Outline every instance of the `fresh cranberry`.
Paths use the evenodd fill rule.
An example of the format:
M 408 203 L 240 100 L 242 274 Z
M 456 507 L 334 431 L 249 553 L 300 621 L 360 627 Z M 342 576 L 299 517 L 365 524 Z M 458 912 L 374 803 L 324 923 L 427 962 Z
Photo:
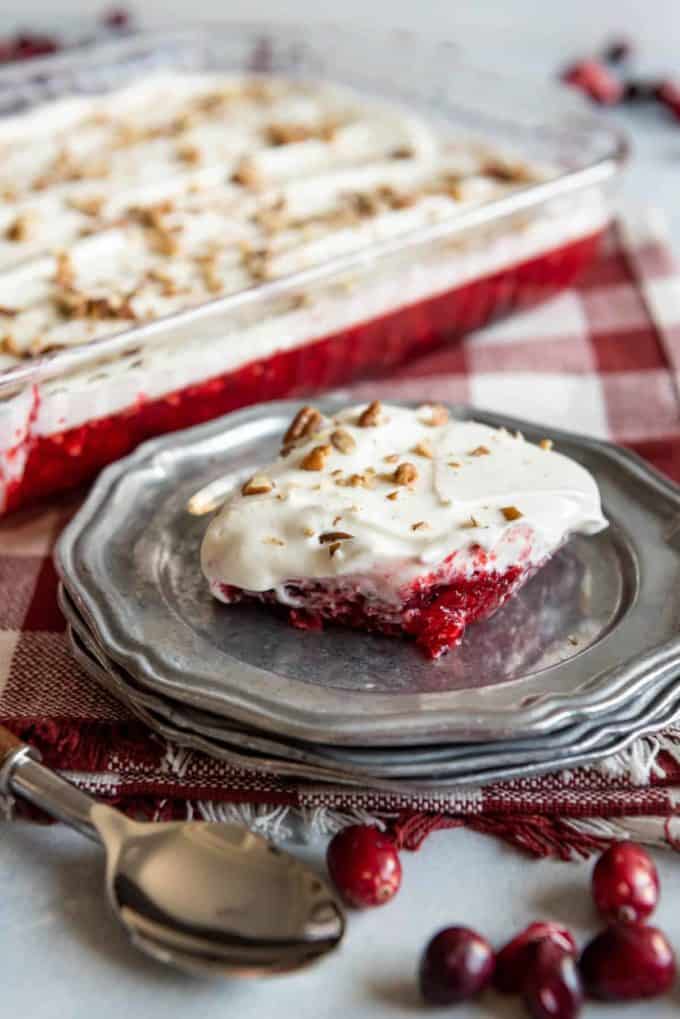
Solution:
M 680 120 L 680 82 L 674 81 L 669 79 L 661 82 L 658 86 L 656 92 L 657 99 L 678 119 Z
M 623 86 L 619 79 L 602 63 L 593 59 L 581 61 L 570 66 L 562 74 L 563 81 L 578 88 L 595 101 L 604 105 L 611 105 L 617 103 L 623 96 Z
M 533 947 L 539 942 L 547 941 L 551 943 L 565 955 L 576 956 L 577 947 L 571 934 L 566 928 L 551 922 L 534 922 L 509 942 L 497 953 L 494 983 L 495 988 L 504 993 L 518 993 L 522 987 L 530 964 Z
M 616 924 L 604 930 L 587 945 L 581 957 L 580 968 L 586 990 L 594 997 L 606 1000 L 632 1000 L 659 996 L 670 988 L 674 980 L 676 968 L 673 951 L 663 933 L 656 928 L 644 925 Z
M 523 983 L 523 996 L 529 1014 L 535 1019 L 576 1019 L 580 1012 L 583 1001 L 582 985 L 576 962 L 572 954 L 566 953 L 560 945 L 548 939 L 544 939 L 530 945 L 530 966 Z
M 488 941 L 471 929 L 461 926 L 453 926 L 442 930 L 431 939 L 426 948 L 420 963 L 419 980 L 422 997 L 429 1003 L 439 1005 L 453 1004 L 469 999 L 483 990 L 490 983 L 494 968 L 494 953 Z
M 602 52 L 602 58 L 607 62 L 614 65 L 619 64 L 627 60 L 631 55 L 633 47 L 629 39 L 621 37 L 613 39 L 605 46 Z
M 653 911 L 657 904 L 659 896 L 659 880 L 655 865 L 644 849 L 632 842 L 623 842 L 613 845 L 602 854 L 595 866 L 592 876 L 592 893 L 596 907 L 609 922 L 637 922 L 646 919 Z
M 122 30 L 128 28 L 130 24 L 130 14 L 126 9 L 120 8 L 114 8 L 104 14 L 103 19 L 103 23 L 109 28 L 116 30 Z
M 660 82 L 656 79 L 631 79 L 625 82 L 624 86 L 623 101 L 635 103 L 639 102 L 651 102 L 657 99 L 660 87 Z
M 329 845 L 327 855 L 327 865 L 330 876 L 340 894 L 347 904 L 359 908 L 383 905 L 395 895 L 401 884 L 401 866 L 397 850 L 393 842 L 376 828 L 368 825 L 352 825 L 335 834 Z

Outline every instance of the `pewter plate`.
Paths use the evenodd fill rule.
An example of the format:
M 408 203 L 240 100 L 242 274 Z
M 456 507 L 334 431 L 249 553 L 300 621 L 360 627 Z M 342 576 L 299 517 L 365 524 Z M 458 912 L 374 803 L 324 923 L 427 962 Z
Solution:
M 116 667 L 99 656 L 90 639 L 82 640 L 78 631 L 69 626 L 68 632 L 74 657 L 97 682 L 123 700 L 139 718 L 166 738 L 187 748 L 204 752 L 233 766 L 298 781 L 352 786 L 398 795 L 405 795 L 427 791 L 443 793 L 464 784 L 478 785 L 510 778 L 530 776 L 592 762 L 618 753 L 642 736 L 659 731 L 676 721 L 680 713 L 680 690 L 677 683 L 671 683 L 660 693 L 655 694 L 645 706 L 627 713 L 613 724 L 603 719 L 587 739 L 575 739 L 570 749 L 535 754 L 487 755 L 482 762 L 474 759 L 474 746 L 468 745 L 471 756 L 468 761 L 452 770 L 438 766 L 431 769 L 386 778 L 372 769 L 361 770 L 341 765 L 320 764 L 299 756 L 280 757 L 267 752 L 249 752 L 247 748 L 219 740 L 196 728 L 185 729 L 163 711 L 158 713 L 148 705 L 128 696 L 125 684 L 121 684 Z
M 164 725 L 184 733 L 204 738 L 257 769 L 271 765 L 271 758 L 295 763 L 297 775 L 302 764 L 308 777 L 317 780 L 330 768 L 335 768 L 334 781 L 340 768 L 344 777 L 366 785 L 385 778 L 402 780 L 470 777 L 501 767 L 546 763 L 555 768 L 578 752 L 584 759 L 587 752 L 597 756 L 601 746 L 610 747 L 613 738 L 647 726 L 649 731 L 655 728 L 657 718 L 667 725 L 668 711 L 680 698 L 675 667 L 669 668 L 659 680 L 613 712 L 592 722 L 573 725 L 527 740 L 497 741 L 480 744 L 466 743 L 423 747 L 361 748 L 306 744 L 240 727 L 219 717 L 143 690 L 122 668 L 111 661 L 90 632 L 62 585 L 59 592 L 60 605 L 69 624 L 69 633 L 74 653 L 93 678 L 153 726 Z
M 198 551 L 208 518 L 191 516 L 185 508 L 190 497 L 209 482 L 227 473 L 236 481 L 276 455 L 282 433 L 300 404 L 287 401 L 250 408 L 203 426 L 149 442 L 104 472 L 60 540 L 55 561 L 63 581 L 99 645 L 142 686 L 162 696 L 252 727 L 303 741 L 335 745 L 392 746 L 531 737 L 606 714 L 652 685 L 660 674 L 680 664 L 680 529 L 680 490 L 632 454 L 599 441 L 551 429 L 558 448 L 583 463 L 597 478 L 610 527 L 595 538 L 577 538 L 489 621 L 469 629 L 462 647 L 433 664 L 407 641 L 332 628 L 304 634 L 257 607 L 225 607 L 212 599 L 200 574 Z M 538 440 L 546 430 L 525 422 L 458 406 L 453 415 L 522 430 L 530 440 Z M 317 403 L 330 414 L 347 400 L 340 395 Z

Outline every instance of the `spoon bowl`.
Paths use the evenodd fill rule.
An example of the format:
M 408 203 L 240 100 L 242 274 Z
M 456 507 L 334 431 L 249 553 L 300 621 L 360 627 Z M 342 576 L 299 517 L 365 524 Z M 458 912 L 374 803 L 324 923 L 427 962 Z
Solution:
M 22 796 L 101 844 L 106 851 L 106 890 L 111 907 L 135 945 L 157 959 L 191 972 L 247 976 L 291 972 L 321 959 L 341 942 L 345 926 L 343 911 L 330 887 L 312 868 L 239 825 L 196 821 L 161 823 L 143 823 L 131 820 L 112 808 L 95 801 L 37 762 L 33 752 L 0 726 L 0 791 Z

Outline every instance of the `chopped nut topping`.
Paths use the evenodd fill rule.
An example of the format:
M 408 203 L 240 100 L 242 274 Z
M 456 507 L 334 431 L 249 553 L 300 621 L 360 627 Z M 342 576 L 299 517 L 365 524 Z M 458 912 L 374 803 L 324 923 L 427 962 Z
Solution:
M 316 408 L 309 406 L 304 406 L 297 412 L 284 436 L 284 446 L 289 445 L 304 437 L 305 438 L 310 437 L 321 429 L 323 422 L 323 418 L 320 412 Z
M 453 460 L 448 462 L 448 466 L 449 466 L 453 468 L 459 468 L 463 465 L 458 461 Z
M 303 530 L 303 534 L 307 537 L 311 537 L 315 534 L 314 530 L 310 527 L 305 527 Z
M 506 506 L 499 509 L 507 521 L 514 521 L 520 519 L 523 515 L 521 511 L 514 506 Z
M 358 419 L 358 425 L 361 427 L 373 427 L 377 426 L 381 423 L 382 413 L 382 404 L 376 400 L 370 403 L 367 407 L 360 415 Z
M 161 286 L 162 295 L 170 297 L 178 295 L 181 291 L 176 281 L 169 274 L 158 268 L 152 267 L 146 274 L 148 280 L 156 283 Z
M 344 454 L 350 454 L 356 447 L 356 442 L 350 433 L 343 429 L 335 429 L 330 436 L 330 441 L 335 449 Z
M 168 256 L 173 256 L 179 253 L 180 248 L 177 236 L 169 230 L 157 229 L 153 233 L 153 244 L 155 249 L 161 254 Z
M 467 521 L 462 522 L 459 526 L 464 529 L 472 529 L 480 527 L 479 523 L 475 517 L 471 515 Z
M 108 318 L 123 320 L 136 320 L 137 316 L 130 302 L 130 295 L 125 296 L 116 294 L 97 296 L 90 295 L 72 288 L 67 287 L 57 292 L 54 299 L 57 307 L 61 314 L 68 318 L 83 318 L 97 321 Z
M 434 404 L 427 407 L 429 411 L 429 417 L 426 423 L 433 427 L 445 425 L 449 420 L 450 415 L 448 409 L 444 406 L 440 404 Z
M 278 546 L 285 546 L 285 541 L 274 536 L 270 536 L 263 539 L 263 543 Z
M 392 476 L 392 480 L 396 483 L 402 485 L 411 485 L 417 480 L 418 474 L 416 467 L 411 462 L 404 462 L 399 465 Z
M 184 162 L 193 165 L 197 165 L 201 162 L 202 154 L 200 148 L 194 144 L 186 142 L 181 142 L 177 147 L 176 153 L 178 158 Z
M 105 204 L 106 199 L 102 196 L 89 195 L 91 196 L 74 196 L 69 199 L 69 205 L 76 210 L 87 216 L 95 217 L 99 216 Z
M 199 264 L 202 277 L 205 286 L 208 291 L 212 293 L 217 293 L 222 291 L 224 286 L 223 281 L 218 271 L 217 266 L 218 252 L 211 252 L 203 256 L 199 256 L 196 260 Z
M 65 251 L 59 251 L 55 253 L 56 269 L 54 278 L 57 285 L 64 288 L 70 288 L 74 286 L 75 280 L 74 267 L 69 253 Z
M 337 541 L 329 545 L 329 555 L 332 559 L 341 548 L 341 542 Z
M 244 267 L 255 281 L 261 281 L 266 280 L 269 276 L 269 251 L 265 248 L 253 248 L 246 242 L 241 247 L 241 259 Z
M 19 313 L 18 309 L 12 308 L 8 306 L 0 305 L 0 315 L 11 317 L 15 317 Z
M 396 500 L 397 499 L 399 495 L 399 491 L 398 490 L 394 490 L 386 495 L 386 498 L 392 501 Z
M 408 145 L 404 145 L 396 148 L 390 153 L 391 158 L 396 160 L 413 158 L 415 154 L 413 147 Z
M 7 228 L 5 233 L 6 239 L 12 242 L 24 242 L 30 240 L 33 234 L 36 223 L 36 217 L 35 213 L 25 212 L 18 215 L 14 220 Z
M 241 493 L 245 496 L 265 494 L 271 491 L 274 486 L 273 482 L 264 474 L 256 474 L 242 485 Z
M 425 529 L 429 529 L 429 524 L 425 521 L 418 521 L 411 526 L 412 531 L 416 531 Z
M 337 526 L 342 519 L 342 514 L 338 514 L 333 520 L 333 526 Z
M 485 445 L 480 445 L 468 453 L 469 456 L 477 457 L 486 455 L 490 455 L 490 451 Z
M 434 459 L 434 451 L 431 443 L 427 440 L 422 440 L 415 445 L 412 451 L 417 455 L 421 456 L 428 459 Z
M 341 531 L 328 531 L 330 532 L 325 532 L 319 535 L 319 544 L 327 544 L 333 542 L 343 541 L 352 539 L 354 535 Z
M 261 176 L 252 159 L 248 157 L 243 157 L 240 162 L 233 175 L 233 181 L 251 190 L 258 190 L 262 185 L 262 181 Z
M 286 212 L 286 201 L 284 196 L 279 196 L 274 202 L 263 208 L 257 209 L 253 215 L 253 220 L 261 229 L 270 234 L 274 234 L 285 228 L 288 223 L 288 216 Z
M 369 489 L 373 489 L 376 484 L 376 479 L 374 475 L 369 475 L 365 473 L 354 473 L 348 477 L 344 484 L 353 487 L 361 487 Z
M 387 463 L 396 463 L 399 459 L 399 455 L 395 453 L 396 454 L 390 454 L 384 457 L 384 461 Z
M 279 146 L 304 141 L 314 136 L 314 129 L 306 125 L 298 123 L 271 123 L 266 130 L 266 136 L 269 143 L 274 146 Z
M 539 445 L 540 448 L 548 451 L 552 449 L 554 444 L 552 439 L 544 438 L 540 440 Z
M 318 471 L 322 470 L 328 457 L 332 451 L 332 446 L 325 444 L 316 446 L 304 457 L 300 464 L 300 469 L 311 471 Z

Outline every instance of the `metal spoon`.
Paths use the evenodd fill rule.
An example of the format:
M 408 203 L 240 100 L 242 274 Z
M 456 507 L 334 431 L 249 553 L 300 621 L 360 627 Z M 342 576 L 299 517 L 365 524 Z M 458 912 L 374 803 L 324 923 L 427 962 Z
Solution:
M 135 945 L 155 958 L 190 972 L 246 976 L 291 972 L 320 959 L 339 944 L 344 933 L 344 914 L 328 885 L 307 866 L 241 826 L 209 822 L 139 823 L 92 799 L 39 763 L 39 755 L 0 725 L 0 793 L 12 793 L 35 804 L 103 846 L 106 852 L 106 889 L 111 906 Z

